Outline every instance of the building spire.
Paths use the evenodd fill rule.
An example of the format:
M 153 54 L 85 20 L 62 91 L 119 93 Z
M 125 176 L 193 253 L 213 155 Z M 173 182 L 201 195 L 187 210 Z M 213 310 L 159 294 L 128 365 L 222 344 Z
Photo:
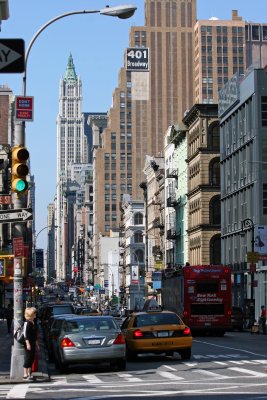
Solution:
M 75 66 L 74 66 L 72 54 L 70 53 L 68 60 L 67 67 L 64 80 L 67 81 L 77 81 L 77 76 L 75 70 Z

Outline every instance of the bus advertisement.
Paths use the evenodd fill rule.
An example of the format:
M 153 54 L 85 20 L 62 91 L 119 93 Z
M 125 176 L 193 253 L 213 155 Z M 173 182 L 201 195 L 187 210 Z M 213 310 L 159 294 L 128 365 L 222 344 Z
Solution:
M 190 327 L 192 331 L 199 331 L 216 332 L 217 334 L 224 335 L 224 332 L 231 329 L 231 315 L 232 311 L 231 298 L 231 270 L 228 266 L 214 265 L 200 265 L 196 266 L 187 266 L 183 268 L 184 292 L 183 317 L 186 324 Z

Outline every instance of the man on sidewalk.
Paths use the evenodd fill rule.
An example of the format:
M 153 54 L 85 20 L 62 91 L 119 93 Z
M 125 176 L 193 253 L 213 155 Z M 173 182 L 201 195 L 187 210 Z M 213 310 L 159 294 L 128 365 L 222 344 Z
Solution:
M 11 333 L 11 329 L 14 313 L 13 309 L 11 304 L 9 303 L 5 313 L 7 323 L 7 327 L 8 333 Z
M 266 334 L 266 309 L 264 305 L 262 305 L 261 308 L 261 312 L 260 321 L 262 329 L 263 334 L 267 335 Z

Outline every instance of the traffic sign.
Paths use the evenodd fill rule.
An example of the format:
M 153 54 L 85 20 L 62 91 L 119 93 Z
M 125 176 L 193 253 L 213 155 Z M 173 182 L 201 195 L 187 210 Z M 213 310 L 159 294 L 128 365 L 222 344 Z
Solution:
M 24 238 L 22 237 L 15 237 L 17 238 L 13 238 L 13 248 L 14 256 L 17 257 L 23 257 L 24 255 Z
M 257 252 L 247 252 L 247 262 L 250 263 L 257 263 L 259 260 L 259 253 Z
M 10 195 L 0 195 L 0 204 L 12 204 L 12 196 Z
M 26 209 L 20 209 L 6 210 L 0 211 L 0 223 L 8 223 L 25 222 L 33 219 L 32 209 L 30 208 Z
M 15 99 L 15 116 L 16 120 L 21 121 L 33 121 L 33 96 L 16 96 Z
M 23 39 L 0 39 L 0 73 L 20 73 L 25 71 L 25 44 Z

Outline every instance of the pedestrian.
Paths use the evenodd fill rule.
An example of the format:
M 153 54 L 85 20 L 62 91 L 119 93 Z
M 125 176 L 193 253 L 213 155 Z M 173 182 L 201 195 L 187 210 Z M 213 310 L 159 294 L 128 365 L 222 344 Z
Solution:
M 24 375 L 23 379 L 31 381 L 34 379 L 32 375 L 32 365 L 35 359 L 35 354 L 39 349 L 38 340 L 37 327 L 35 321 L 37 311 L 35 307 L 29 307 L 25 309 L 24 315 L 25 319 L 24 325 L 26 323 L 25 331 L 24 329 L 25 335 L 24 358 Z
M 7 308 L 5 312 L 5 315 L 7 323 L 7 327 L 8 333 L 11 333 L 11 328 L 14 314 L 12 305 L 13 304 L 9 303 Z
M 262 305 L 261 308 L 260 322 L 261 324 L 263 334 L 266 334 L 266 309 L 264 305 Z

